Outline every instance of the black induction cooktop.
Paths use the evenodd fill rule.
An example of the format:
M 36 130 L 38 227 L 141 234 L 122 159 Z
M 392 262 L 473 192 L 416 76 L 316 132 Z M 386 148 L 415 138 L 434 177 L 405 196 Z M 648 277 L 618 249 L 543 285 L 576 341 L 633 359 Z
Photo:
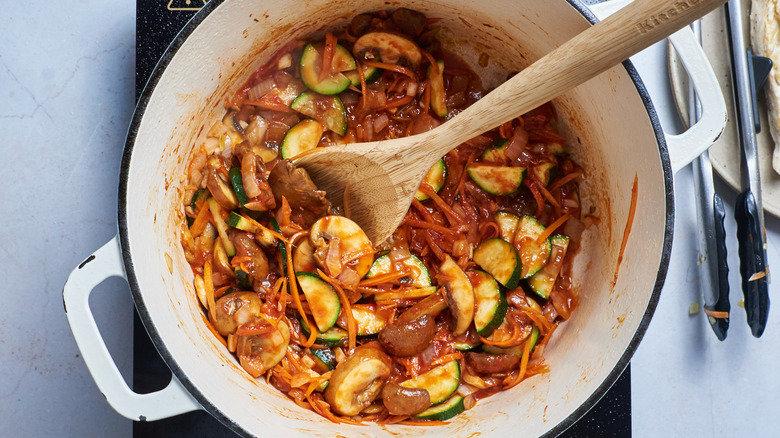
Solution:
M 137 0 L 136 37 L 136 98 L 138 98 L 159 59 L 179 31 L 196 12 L 205 4 L 205 0 Z M 630 366 L 624 372 L 615 384 L 595 406 L 581 419 L 564 432 L 560 437 L 631 437 L 631 425 Z M 153 422 L 134 422 L 133 436 L 140 438 L 165 437 L 232 437 L 236 435 L 204 411 L 197 411 Z M 169 382 L 171 373 L 156 351 L 136 313 L 134 324 L 134 360 L 133 385 L 136 392 L 147 393 L 164 388 Z

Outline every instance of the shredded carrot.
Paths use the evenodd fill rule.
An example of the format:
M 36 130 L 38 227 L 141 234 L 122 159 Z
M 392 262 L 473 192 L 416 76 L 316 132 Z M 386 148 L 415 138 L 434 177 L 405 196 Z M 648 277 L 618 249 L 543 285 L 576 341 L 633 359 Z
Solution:
M 528 307 L 523 306 L 521 309 L 526 316 L 533 321 L 535 325 L 539 328 L 542 335 L 546 335 L 547 332 L 551 329 L 552 325 L 548 319 L 543 315 Z
M 560 217 L 551 224 L 539 235 L 537 239 L 537 243 L 543 242 L 554 232 L 569 219 L 569 214 L 565 214 Z
M 530 342 L 525 342 L 523 349 L 523 354 L 521 358 L 520 364 L 520 368 L 518 374 L 516 378 L 509 386 L 510 387 L 516 386 L 518 384 L 524 379 L 526 373 L 528 362 L 530 355 Z
M 372 255 L 377 251 L 372 247 L 364 247 L 364 248 L 350 253 L 346 253 L 342 255 L 341 260 L 342 265 L 345 265 L 352 261 L 366 256 Z
M 221 297 L 222 297 L 226 291 L 233 287 L 229 285 L 228 285 L 220 288 L 215 291 L 215 297 L 216 299 L 218 294 L 220 298 Z
M 201 207 L 190 229 L 190 232 L 194 238 L 203 233 L 208 223 L 210 223 L 211 218 L 210 209 Z
M 241 216 L 246 220 L 252 225 L 270 234 L 276 238 L 283 242 L 288 243 L 290 242 L 281 234 L 262 225 L 258 222 L 247 215 L 243 214 Z
M 362 61 L 366 66 L 373 67 L 396 72 L 407 76 L 414 80 L 417 79 L 414 72 L 405 67 L 399 65 L 386 63 L 382 62 L 367 60 Z
M 321 270 L 317 269 L 318 273 L 322 279 L 329 283 L 329 284 L 335 288 L 344 308 L 344 313 L 347 320 L 348 338 L 348 345 L 350 350 L 354 349 L 356 345 L 356 323 L 352 311 L 351 304 L 340 284 Z
M 213 283 L 212 274 L 212 270 L 211 261 L 207 260 L 204 264 L 204 285 L 207 299 L 209 316 L 212 321 L 216 321 L 216 308 L 214 287 Z
M 479 225 L 478 228 L 481 237 L 483 241 L 500 235 L 500 229 L 497 223 L 492 221 L 490 222 L 484 222 Z M 493 230 L 489 234 L 485 231 L 489 229 Z
M 308 326 L 310 330 L 310 335 L 307 341 L 303 345 L 304 348 L 308 348 L 315 343 L 317 333 L 317 329 L 313 322 L 310 324 L 303 308 L 299 294 L 297 282 L 291 276 L 289 283 L 294 304 L 295 304 L 304 324 Z M 287 258 L 286 262 L 288 275 L 294 275 L 294 271 L 292 257 L 292 245 L 288 242 L 284 242 L 285 248 L 286 248 Z
M 729 318 L 729 312 L 725 311 L 718 311 L 710 310 L 705 308 L 704 310 L 707 315 L 714 318 L 720 319 L 724 319 Z
M 636 172 L 632 188 L 632 196 L 628 216 L 618 257 L 616 269 L 613 281 L 613 288 L 617 281 L 619 270 L 623 259 L 624 253 L 628 240 L 632 226 L 636 210 L 638 198 L 638 176 Z
M 430 185 L 424 183 L 420 185 L 419 190 L 431 198 L 436 205 L 453 225 L 458 224 L 462 224 L 466 222 L 465 219 L 455 212 L 436 192 Z
M 529 189 L 535 200 L 537 205 L 537 209 L 535 213 L 535 217 L 539 217 L 542 215 L 545 203 L 544 199 L 535 184 L 525 184 Z
M 439 260 L 442 261 L 445 259 L 445 255 L 443 251 L 435 241 L 432 235 L 430 230 L 425 230 L 423 235 L 429 246 Z
M 360 281 L 359 286 L 367 287 L 368 286 L 373 286 L 386 283 L 389 283 L 409 275 L 405 272 L 401 271 L 397 271 L 384 274 L 377 275 L 373 277 Z
M 470 155 L 465 164 L 456 188 L 455 193 L 462 197 L 464 196 L 463 192 L 463 188 L 465 184 L 467 174 L 466 170 L 468 167 L 474 160 L 476 156 L 476 152 Z
M 503 347 L 507 347 L 517 345 L 521 341 L 522 331 L 518 329 L 519 328 L 512 324 L 512 334 L 508 339 L 499 341 L 500 340 L 493 340 L 479 336 L 480 340 L 485 344 L 493 346 Z
M 422 98 L 422 106 L 423 110 L 427 112 L 430 106 L 430 98 L 431 100 L 430 91 L 430 81 L 426 80 L 422 83 L 426 84 L 423 86 L 425 86 Z
M 540 347 L 544 347 L 549 341 L 551 339 L 552 335 L 556 330 L 558 328 L 559 324 L 557 321 L 554 325 L 553 323 L 552 326 L 549 330 L 544 336 L 540 342 L 538 342 L 536 348 L 539 349 Z
M 535 184 L 536 187 L 545 199 L 552 205 L 556 207 L 560 208 L 560 204 L 545 187 L 541 184 Z
M 453 230 L 434 223 L 412 219 L 407 219 L 402 222 L 416 228 L 426 228 L 437 232 L 441 234 L 459 234 Z
M 548 191 L 553 192 L 558 189 L 562 187 L 573 180 L 582 175 L 582 172 L 573 172 L 559 179 L 554 182 L 548 187 Z
M 430 213 L 427 209 L 418 199 L 414 198 L 412 200 L 412 205 L 423 217 L 423 218 L 429 222 L 434 223 L 434 220 Z
M 405 95 L 403 97 L 389 101 L 383 106 L 377 109 L 377 111 L 385 110 L 399 107 L 405 105 L 409 103 L 414 99 L 415 95 Z
M 334 57 L 337 41 L 336 37 L 330 33 L 326 33 L 324 49 L 323 56 L 320 73 L 319 74 L 319 81 L 322 81 L 329 76 L 330 76 L 332 68 L 332 62 Z
M 361 85 L 361 89 L 363 92 L 361 98 L 361 107 L 365 110 L 367 107 L 367 97 L 368 93 L 367 90 L 367 85 L 365 76 L 365 72 L 364 72 L 362 67 L 359 63 L 357 70 Z
M 290 363 L 297 371 L 301 371 L 306 368 L 302 365 L 298 359 L 294 354 L 291 349 L 288 348 L 286 351 L 286 356 L 288 359 Z
M 460 352 L 456 352 L 450 354 L 444 355 L 433 360 L 431 363 L 432 366 L 437 366 L 441 364 L 450 362 L 453 360 L 459 360 L 463 358 L 463 354 Z

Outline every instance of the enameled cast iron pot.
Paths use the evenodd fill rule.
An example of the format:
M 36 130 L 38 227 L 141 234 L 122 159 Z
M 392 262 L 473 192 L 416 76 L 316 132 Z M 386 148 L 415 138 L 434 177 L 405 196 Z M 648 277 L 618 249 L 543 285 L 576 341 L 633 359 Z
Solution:
M 153 420 L 202 408 L 240 434 L 267 436 L 449 436 L 536 436 L 557 434 L 581 417 L 609 388 L 625 368 L 646 329 L 658 300 L 670 256 L 674 211 L 672 173 L 692 160 L 720 134 L 725 120 L 725 106 L 712 71 L 689 33 L 678 33 L 672 38 L 690 73 L 704 105 L 704 120 L 681 136 L 664 135 L 644 87 L 631 63 L 623 63 L 554 101 L 575 159 L 586 169 L 581 191 L 584 213 L 592 208 L 599 220 L 585 230 L 581 251 L 575 258 L 574 286 L 581 300 L 572 318 L 560 326 L 544 353 L 551 372 L 533 377 L 514 388 L 483 400 L 445 426 L 421 427 L 340 426 L 298 406 L 263 380 L 251 378 L 208 329 L 192 284 L 193 277 L 178 239 L 183 220 L 181 181 L 192 152 L 239 84 L 285 42 L 344 21 L 361 12 L 405 6 L 441 19 L 443 43 L 460 54 L 490 87 L 597 21 L 592 12 L 575 0 L 497 0 L 490 2 L 470 0 L 366 0 L 359 2 L 344 0 L 213 0 L 194 17 L 163 56 L 141 98 L 128 133 L 122 164 L 119 192 L 119 235 L 75 268 L 63 290 L 69 321 L 88 368 L 108 401 L 119 413 L 136 420 Z M 139 396 L 128 388 L 108 354 L 89 309 L 88 298 L 93 287 L 109 276 L 125 276 L 144 325 L 175 378 L 164 391 Z M 638 205 L 617 280 L 613 282 L 636 175 L 638 182 Z M 480 68 L 476 60 L 483 51 L 490 55 L 488 68 Z

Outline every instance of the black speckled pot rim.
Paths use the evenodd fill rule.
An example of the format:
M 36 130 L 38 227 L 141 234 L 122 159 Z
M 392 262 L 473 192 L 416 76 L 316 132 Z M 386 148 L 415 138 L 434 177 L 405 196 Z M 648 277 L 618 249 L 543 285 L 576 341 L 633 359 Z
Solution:
M 187 38 L 201 22 L 226 0 L 211 0 L 186 24 L 168 47 L 156 66 L 139 99 L 127 134 L 121 167 L 118 202 L 118 226 L 123 259 L 131 292 L 140 317 L 154 345 L 167 365 L 182 384 L 204 409 L 221 422 L 242 436 L 254 436 L 239 425 L 225 412 L 213 404 L 184 373 L 166 346 L 149 314 L 142 296 L 129 249 L 127 214 L 128 181 L 133 149 L 140 124 L 153 92 L 166 68 Z M 623 65 L 632 80 L 645 107 L 656 137 L 663 169 L 666 207 L 663 248 L 653 291 L 641 321 L 626 350 L 606 378 L 586 401 L 566 418 L 546 433 L 545 438 L 559 435 L 583 416 L 599 401 L 618 379 L 628 364 L 646 331 L 658 303 L 668 268 L 672 244 L 674 220 L 673 174 L 663 131 L 655 109 L 637 71 L 628 60 Z M 598 21 L 590 9 L 578 0 L 565 0 L 593 25 Z

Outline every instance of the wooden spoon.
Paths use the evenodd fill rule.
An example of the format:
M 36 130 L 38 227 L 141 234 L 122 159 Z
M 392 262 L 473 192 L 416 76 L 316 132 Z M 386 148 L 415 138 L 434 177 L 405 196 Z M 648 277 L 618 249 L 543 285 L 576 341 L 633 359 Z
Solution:
M 375 245 L 388 238 L 402 221 L 423 178 L 436 161 L 463 142 L 519 116 L 533 109 L 619 63 L 725 3 L 725 0 L 637 0 L 576 36 L 534 63 L 445 123 L 428 132 L 404 138 L 315 149 L 294 161 L 305 169 L 319 188 L 326 191 L 328 199 L 335 205 L 344 205 L 346 189 L 351 219 L 359 224 Z

